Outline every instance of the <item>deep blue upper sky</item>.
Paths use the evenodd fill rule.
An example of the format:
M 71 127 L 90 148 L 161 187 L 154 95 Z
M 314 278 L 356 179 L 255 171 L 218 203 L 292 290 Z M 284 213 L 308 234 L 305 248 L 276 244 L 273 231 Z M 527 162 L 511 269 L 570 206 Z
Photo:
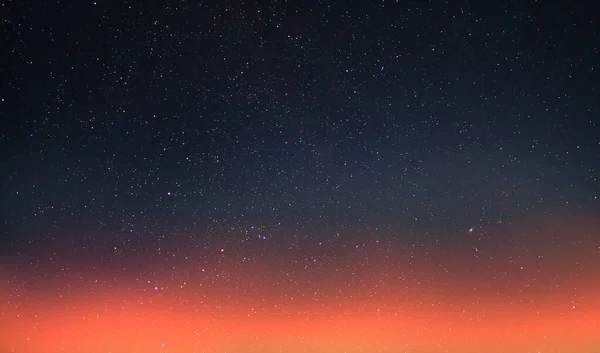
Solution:
M 597 11 L 586 2 L 453 2 L 393 1 L 324 3 L 259 1 L 251 4 L 231 1 L 173 2 L 170 6 L 104 1 L 64 3 L 9 2 L 2 9 L 0 133 L 0 186 L 2 234 L 13 244 L 27 238 L 25 229 L 68 228 L 137 233 L 190 228 L 213 231 L 253 227 L 337 231 L 347 229 L 382 229 L 421 233 L 452 232 L 537 214 L 545 216 L 563 212 L 597 212 L 600 208 L 600 103 L 600 43 Z

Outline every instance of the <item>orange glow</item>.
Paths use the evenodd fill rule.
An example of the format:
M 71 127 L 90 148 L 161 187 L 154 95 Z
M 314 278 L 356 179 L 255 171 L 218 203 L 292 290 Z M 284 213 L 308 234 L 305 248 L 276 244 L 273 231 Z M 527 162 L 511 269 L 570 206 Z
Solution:
M 225 352 L 483 352 L 596 352 L 600 350 L 600 285 L 598 234 L 593 221 L 578 225 L 577 239 L 560 231 L 574 226 L 567 223 L 560 229 L 551 223 L 533 238 L 525 236 L 512 238 L 510 251 L 490 254 L 495 245 L 477 240 L 478 251 L 467 258 L 464 249 L 455 254 L 441 246 L 424 253 L 406 253 L 388 258 L 376 250 L 349 255 L 344 261 L 361 264 L 353 275 L 343 276 L 339 258 L 308 274 L 294 268 L 271 268 L 273 261 L 247 263 L 239 249 L 231 257 L 223 259 L 220 271 L 230 279 L 226 285 L 203 289 L 198 278 L 206 274 L 194 263 L 143 282 L 147 288 L 130 283 L 131 276 L 120 278 L 117 272 L 94 277 L 107 284 L 93 291 L 94 286 L 71 278 L 59 283 L 38 283 L 28 292 L 21 290 L 17 281 L 3 281 L 0 323 L 0 347 L 2 352 L 44 353 L 63 352 L 162 353 Z M 283 280 L 290 278 L 300 284 L 294 287 Z M 2 273 L 7 279 L 12 271 L 7 266 Z M 529 234 L 525 225 L 516 234 Z M 39 277 L 30 277 L 31 281 L 44 281 Z M 69 290 L 58 290 L 67 283 Z M 543 237 L 549 241 L 536 244 Z M 255 276 L 256 285 L 248 281 Z

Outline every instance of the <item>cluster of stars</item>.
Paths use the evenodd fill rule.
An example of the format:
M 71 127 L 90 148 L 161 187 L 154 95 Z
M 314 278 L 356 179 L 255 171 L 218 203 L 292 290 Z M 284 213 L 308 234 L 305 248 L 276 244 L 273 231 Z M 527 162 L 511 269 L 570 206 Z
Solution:
M 399 2 L 307 4 L 302 2 L 177 2 L 166 4 L 91 2 L 68 4 L 5 3 L 2 19 L 3 50 L 0 145 L 0 225 L 0 312 L 0 350 L 20 352 L 296 352 L 541 351 L 589 352 L 597 348 L 599 255 L 600 133 L 598 19 L 590 5 L 561 1 L 551 3 Z

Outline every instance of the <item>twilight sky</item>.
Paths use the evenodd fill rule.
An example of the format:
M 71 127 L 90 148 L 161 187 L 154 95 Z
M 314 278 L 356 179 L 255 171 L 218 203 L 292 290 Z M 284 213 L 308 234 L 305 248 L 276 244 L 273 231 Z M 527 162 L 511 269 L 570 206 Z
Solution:
M 600 347 L 600 163 L 600 30 L 596 6 L 586 1 L 335 1 L 182 1 L 147 3 L 85 0 L 57 2 L 5 1 L 0 7 L 0 85 L 0 327 L 0 352 L 154 352 L 158 353 L 253 352 L 597 352 Z

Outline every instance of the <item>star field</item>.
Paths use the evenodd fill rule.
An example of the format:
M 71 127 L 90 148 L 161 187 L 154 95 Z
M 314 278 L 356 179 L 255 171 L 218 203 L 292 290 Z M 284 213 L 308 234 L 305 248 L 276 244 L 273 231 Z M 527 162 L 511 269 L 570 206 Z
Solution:
M 150 3 L 96 1 L 35 3 L 7 1 L 1 4 L 0 127 L 0 327 L 0 351 L 5 352 L 454 352 L 595 352 L 599 347 L 600 287 L 595 279 L 600 273 L 600 103 L 600 40 L 595 5 L 579 1 L 481 3 L 470 1 L 345 1 L 224 1 Z

